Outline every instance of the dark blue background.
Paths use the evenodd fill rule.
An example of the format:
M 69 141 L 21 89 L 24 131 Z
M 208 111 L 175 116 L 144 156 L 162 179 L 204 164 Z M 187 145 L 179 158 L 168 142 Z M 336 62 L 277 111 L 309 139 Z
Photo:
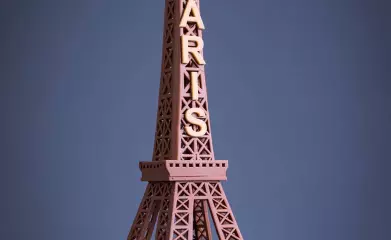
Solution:
M 206 28 L 204 33 L 206 68 L 212 128 L 217 159 L 230 159 L 229 180 L 224 186 L 245 239 L 300 240 L 391 240 L 390 181 L 391 139 L 390 28 L 388 1 L 335 0 L 201 0 L 201 12 Z M 0 240 L 50 240 L 125 239 L 146 185 L 139 181 L 138 161 L 151 159 L 154 137 L 160 70 L 164 1 L 106 0 L 40 0 L 20 1 L 2 0 L 0 6 L 1 154 Z

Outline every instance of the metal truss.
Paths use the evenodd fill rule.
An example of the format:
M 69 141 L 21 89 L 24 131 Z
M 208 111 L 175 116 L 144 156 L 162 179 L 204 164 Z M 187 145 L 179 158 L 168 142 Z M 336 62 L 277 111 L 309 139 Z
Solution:
M 149 183 L 135 218 L 127 240 L 145 240 L 150 239 L 157 219 L 157 224 L 155 238 L 157 240 L 191 240 L 195 239 L 200 240 L 208 240 L 212 239 L 211 231 L 208 218 L 208 210 L 210 210 L 217 233 L 220 240 L 243 240 L 242 236 L 227 199 L 220 182 L 157 182 L 155 183 Z

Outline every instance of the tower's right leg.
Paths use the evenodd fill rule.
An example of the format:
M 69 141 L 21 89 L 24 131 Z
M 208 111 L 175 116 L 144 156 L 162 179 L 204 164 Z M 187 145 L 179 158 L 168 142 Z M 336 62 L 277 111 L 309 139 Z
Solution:
M 208 201 L 214 223 L 220 240 L 243 240 L 243 238 L 240 231 L 227 198 L 220 182 L 217 183 L 215 182 L 208 183 L 209 187 L 209 197 Z
M 208 211 L 208 205 L 207 200 L 203 200 L 199 199 L 198 200 L 194 200 L 194 219 L 195 239 L 198 240 L 212 240 L 210 221 L 209 222 Z

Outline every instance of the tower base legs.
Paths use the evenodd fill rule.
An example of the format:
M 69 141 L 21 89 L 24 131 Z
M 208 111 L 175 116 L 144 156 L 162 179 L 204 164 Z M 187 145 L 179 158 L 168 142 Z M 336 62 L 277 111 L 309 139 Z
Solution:
M 155 238 L 157 240 L 212 240 L 211 230 L 208 213 L 209 208 L 219 240 L 243 240 L 242 236 L 227 199 L 220 182 L 149 182 L 128 236 L 127 240 L 150 240 L 157 219 Z

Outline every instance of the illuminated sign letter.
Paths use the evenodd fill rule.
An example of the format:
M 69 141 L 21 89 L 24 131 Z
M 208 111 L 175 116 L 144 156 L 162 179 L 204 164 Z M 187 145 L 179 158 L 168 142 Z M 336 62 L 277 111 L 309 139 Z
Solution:
M 197 36 L 191 36 L 183 35 L 181 36 L 182 50 L 182 63 L 185 64 L 189 63 L 190 59 L 189 58 L 189 53 L 191 53 L 195 59 L 198 64 L 204 65 L 205 63 L 203 57 L 200 52 L 203 48 L 204 44 L 202 38 Z M 197 45 L 195 47 L 191 47 L 189 46 L 189 42 L 193 42 Z
M 192 100 L 198 100 L 199 97 L 198 92 L 198 72 L 190 72 L 191 88 L 191 92 Z
M 205 117 L 206 115 L 202 108 L 189 108 L 185 114 L 185 119 L 190 123 L 196 125 L 200 127 L 200 130 L 198 131 L 194 131 L 191 126 L 185 126 L 185 130 L 188 135 L 195 137 L 203 136 L 206 132 L 207 130 L 207 126 L 205 122 L 199 119 L 192 115 L 194 113 L 195 113 L 199 116 L 197 117 Z
M 194 0 L 189 0 L 187 3 L 185 10 L 184 8 L 182 19 L 181 17 L 180 27 L 186 27 L 188 22 L 195 22 L 197 25 L 199 29 L 205 29 L 203 22 L 201 18 L 199 9 L 196 4 Z M 190 16 L 191 13 L 194 16 Z

